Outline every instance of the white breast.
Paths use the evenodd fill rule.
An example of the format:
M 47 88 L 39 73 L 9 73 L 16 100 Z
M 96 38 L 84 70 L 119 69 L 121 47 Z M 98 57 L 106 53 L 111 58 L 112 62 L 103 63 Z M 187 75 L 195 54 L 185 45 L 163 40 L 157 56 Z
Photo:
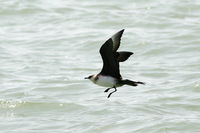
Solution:
M 106 87 L 111 87 L 116 86 L 117 81 L 112 77 L 108 76 L 99 76 L 97 82 L 96 80 L 95 84 Z

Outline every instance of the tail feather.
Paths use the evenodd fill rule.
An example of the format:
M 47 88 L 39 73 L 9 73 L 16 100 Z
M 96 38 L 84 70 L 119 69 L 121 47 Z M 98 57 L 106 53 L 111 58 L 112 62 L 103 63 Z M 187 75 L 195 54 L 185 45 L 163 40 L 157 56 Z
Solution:
M 142 84 L 145 85 L 145 83 L 143 82 L 139 82 L 133 81 L 126 79 L 124 80 L 122 80 L 122 84 L 124 85 L 137 86 L 138 84 Z

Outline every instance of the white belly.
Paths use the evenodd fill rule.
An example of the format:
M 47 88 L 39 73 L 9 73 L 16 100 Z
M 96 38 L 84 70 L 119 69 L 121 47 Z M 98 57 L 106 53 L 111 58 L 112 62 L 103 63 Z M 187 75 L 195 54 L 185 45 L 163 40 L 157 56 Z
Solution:
M 117 81 L 113 78 L 108 76 L 99 76 L 98 79 L 95 84 L 106 87 L 111 87 L 116 86 Z

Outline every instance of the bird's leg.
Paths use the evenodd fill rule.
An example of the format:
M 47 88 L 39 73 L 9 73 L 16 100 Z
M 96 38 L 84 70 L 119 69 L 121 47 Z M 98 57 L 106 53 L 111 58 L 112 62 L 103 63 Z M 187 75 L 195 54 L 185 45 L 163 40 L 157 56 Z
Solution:
M 108 98 L 112 95 L 111 94 L 117 91 L 117 90 L 115 86 L 113 87 L 115 90 L 109 94 L 107 98 Z
M 108 88 L 103 92 L 108 92 L 109 90 L 113 88 L 112 86 L 112 88 Z

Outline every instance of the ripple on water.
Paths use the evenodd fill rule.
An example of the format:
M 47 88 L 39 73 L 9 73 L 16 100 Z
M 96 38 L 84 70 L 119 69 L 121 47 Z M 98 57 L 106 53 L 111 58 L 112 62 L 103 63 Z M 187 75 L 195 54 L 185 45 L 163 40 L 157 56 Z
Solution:
M 185 0 L 181 3 L 173 0 L 169 1 L 164 0 L 160 1 L 151 0 L 147 1 L 142 0 L 138 1 L 124 0 L 126 1 L 96 1 L 54 0 L 50 1 L 32 0 L 27 1 L 21 0 L 13 1 L 0 1 L 0 23 L 1 27 L 0 34 L 0 58 L 1 62 L 0 69 L 0 117 L 2 117 L 1 128 L 1 132 L 33 132 L 37 131 L 68 132 L 93 132 L 97 133 L 106 132 L 154 132 L 196 132 L 200 131 L 199 126 L 200 122 L 199 117 L 200 104 L 199 94 L 200 90 L 199 73 L 199 53 L 200 49 L 199 44 L 200 40 L 199 35 L 199 14 L 200 10 L 198 1 L 191 1 Z M 147 83 L 145 86 L 136 86 L 138 87 L 125 86 L 121 87 L 110 99 L 107 99 L 107 94 L 103 92 L 105 88 L 92 84 L 90 81 L 82 79 L 86 76 L 97 73 L 101 70 L 102 62 L 99 49 L 104 42 L 114 33 L 125 28 L 125 32 L 121 40 L 122 44 L 120 48 L 121 51 L 126 50 L 134 52 L 134 55 L 129 58 L 126 62 L 120 64 L 122 77 L 129 79 L 143 81 Z

